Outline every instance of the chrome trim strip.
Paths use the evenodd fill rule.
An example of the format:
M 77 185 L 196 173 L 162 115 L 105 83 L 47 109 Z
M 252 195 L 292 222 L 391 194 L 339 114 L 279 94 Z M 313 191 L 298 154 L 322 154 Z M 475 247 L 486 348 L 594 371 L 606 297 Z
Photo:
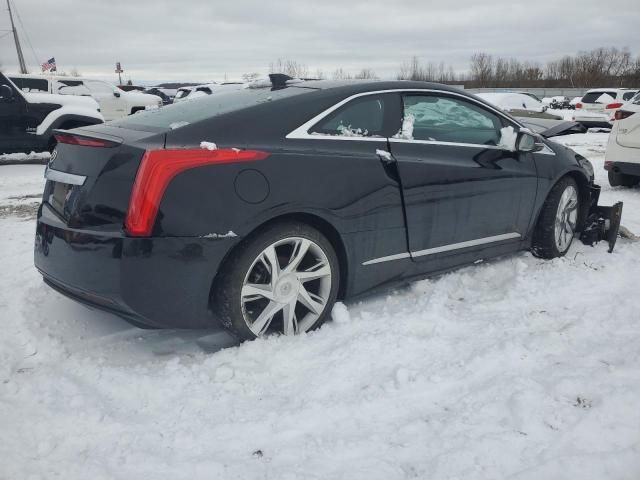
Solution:
M 52 169 L 47 167 L 45 171 L 45 178 L 51 181 L 80 186 L 83 185 L 86 180 L 86 176 L 72 174 Z
M 381 257 L 369 260 L 362 263 L 363 266 L 374 264 L 408 258 L 412 258 L 429 255 L 486 244 L 513 239 L 520 238 L 520 234 L 516 232 L 503 234 L 456 243 L 413 252 L 402 253 Z
M 520 128 L 525 128 L 522 124 L 507 116 L 504 112 L 489 105 L 487 105 L 465 94 L 445 90 L 431 89 L 389 89 L 385 90 L 381 90 L 358 93 L 344 99 L 317 115 L 285 136 L 286 139 L 292 139 L 341 140 L 380 141 L 386 141 L 386 138 L 376 137 L 351 137 L 335 135 L 315 134 L 311 134 L 307 131 L 325 117 L 353 99 L 371 95 L 390 93 L 436 93 L 460 97 L 481 107 L 492 111 L 511 123 L 513 123 Z M 405 140 L 410 142 L 414 140 Z
M 362 265 L 368 265 L 391 261 L 408 258 L 410 257 L 410 255 L 407 251 L 406 253 L 403 253 L 386 256 L 377 258 L 363 262 Z
M 399 143 L 426 144 L 437 145 L 452 146 L 467 147 L 484 149 L 503 150 L 507 150 L 503 147 L 493 145 L 475 144 L 452 142 L 426 140 L 404 139 L 391 137 L 393 138 L 389 138 L 389 142 L 394 143 Z
M 415 252 L 411 252 L 411 257 L 417 257 L 455 250 L 465 248 L 496 242 L 513 239 L 521 237 L 520 233 L 514 232 L 482 238 L 436 247 Z
M 544 147 L 544 148 L 537 152 L 534 152 L 534 154 L 550 155 L 555 156 L 556 154 L 545 142 Z

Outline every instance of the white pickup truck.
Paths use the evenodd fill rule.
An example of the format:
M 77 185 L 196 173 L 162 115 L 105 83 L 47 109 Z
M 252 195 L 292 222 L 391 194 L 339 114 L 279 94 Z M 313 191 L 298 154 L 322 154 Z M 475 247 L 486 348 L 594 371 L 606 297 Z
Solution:
M 100 104 L 100 110 L 106 121 L 122 118 L 138 111 L 162 106 L 162 99 L 158 96 L 134 91 L 126 92 L 107 82 L 99 80 L 77 77 L 47 75 L 16 74 L 8 76 L 12 82 L 18 86 L 23 92 L 41 92 L 64 95 L 90 96 Z

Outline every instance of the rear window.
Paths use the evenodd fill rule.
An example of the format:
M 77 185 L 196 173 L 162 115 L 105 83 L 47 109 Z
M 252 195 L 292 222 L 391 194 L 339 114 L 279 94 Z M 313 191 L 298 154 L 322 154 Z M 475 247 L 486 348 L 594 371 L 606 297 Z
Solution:
M 631 91 L 629 92 L 625 92 L 623 95 L 623 100 L 626 101 L 632 99 L 637 92 Z
M 602 101 L 598 102 L 598 99 L 603 95 L 608 95 L 615 100 L 617 95 L 616 91 L 595 91 L 586 93 L 582 99 L 582 103 L 603 103 Z
M 234 88 L 228 92 L 217 92 L 211 95 L 192 99 L 188 101 L 180 102 L 157 109 L 143 111 L 110 123 L 111 126 L 126 128 L 137 126 L 145 126 L 163 129 L 172 129 L 201 121 L 205 119 L 251 107 L 259 104 L 293 96 L 310 91 L 308 89 L 291 87 L 273 91 L 268 88 L 253 89 L 249 88 L 239 90 Z
M 43 92 L 48 93 L 48 79 L 38 79 L 30 78 L 14 77 L 10 78 L 17 87 L 22 90 L 28 92 Z

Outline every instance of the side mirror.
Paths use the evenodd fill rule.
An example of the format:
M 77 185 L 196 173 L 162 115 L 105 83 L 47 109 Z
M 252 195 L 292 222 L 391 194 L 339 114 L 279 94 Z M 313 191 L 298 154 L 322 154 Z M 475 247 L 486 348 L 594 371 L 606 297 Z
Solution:
M 12 102 L 14 99 L 14 93 L 12 89 L 7 85 L 3 84 L 1 85 L 0 86 L 0 101 L 7 103 Z
M 537 138 L 532 132 L 528 130 L 523 129 L 518 133 L 517 146 L 517 151 L 530 153 L 531 152 L 536 152 L 540 150 L 544 147 L 544 144 L 540 143 Z
M 118 97 L 117 98 L 121 97 L 121 94 L 119 92 L 115 91 L 113 93 L 114 97 Z

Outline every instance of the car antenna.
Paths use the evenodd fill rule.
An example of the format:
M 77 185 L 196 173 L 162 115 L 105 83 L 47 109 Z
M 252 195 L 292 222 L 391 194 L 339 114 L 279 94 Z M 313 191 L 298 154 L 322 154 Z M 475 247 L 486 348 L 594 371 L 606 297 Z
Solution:
M 287 81 L 293 80 L 293 78 L 285 74 L 281 73 L 273 73 L 268 75 L 271 82 L 273 89 L 278 89 L 285 88 Z

